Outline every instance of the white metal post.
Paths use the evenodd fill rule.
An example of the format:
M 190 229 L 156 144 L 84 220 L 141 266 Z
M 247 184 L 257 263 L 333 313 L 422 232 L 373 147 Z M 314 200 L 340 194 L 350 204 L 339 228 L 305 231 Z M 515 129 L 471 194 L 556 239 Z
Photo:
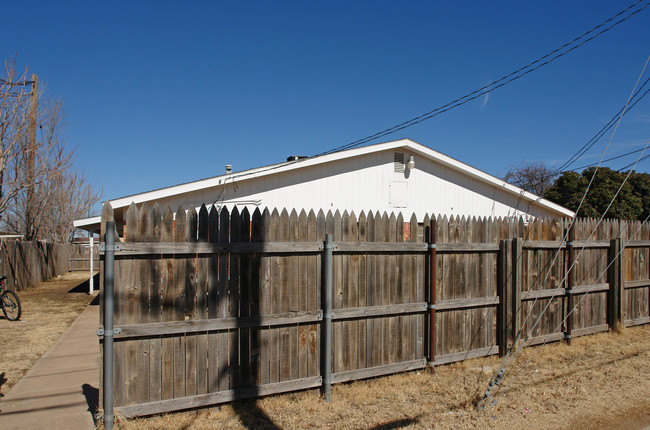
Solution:
M 92 295 L 94 291 L 93 272 L 93 265 L 94 257 L 93 253 L 94 245 L 94 238 L 91 234 L 90 239 L 90 269 L 89 290 L 89 294 Z

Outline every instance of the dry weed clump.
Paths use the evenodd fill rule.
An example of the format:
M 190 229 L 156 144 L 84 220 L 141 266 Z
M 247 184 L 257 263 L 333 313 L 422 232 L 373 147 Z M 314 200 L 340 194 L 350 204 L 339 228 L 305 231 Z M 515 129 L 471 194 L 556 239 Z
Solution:
M 426 370 L 337 385 L 332 388 L 332 402 L 326 403 L 317 390 L 282 395 L 234 403 L 200 411 L 172 414 L 144 419 L 118 420 L 117 427 L 121 429 L 273 429 L 388 429 L 392 428 L 423 429 L 523 428 L 542 429 L 640 428 L 650 424 L 650 325 L 625 329 L 618 333 L 606 333 L 574 339 L 572 347 L 560 342 L 548 345 L 539 350 L 535 347 L 523 349 L 509 369 L 509 376 L 503 380 L 507 390 L 496 406 L 478 412 L 476 404 L 501 362 L 497 357 L 487 357 L 438 367 L 432 372 Z M 528 364 L 522 371 L 521 366 L 529 360 Z

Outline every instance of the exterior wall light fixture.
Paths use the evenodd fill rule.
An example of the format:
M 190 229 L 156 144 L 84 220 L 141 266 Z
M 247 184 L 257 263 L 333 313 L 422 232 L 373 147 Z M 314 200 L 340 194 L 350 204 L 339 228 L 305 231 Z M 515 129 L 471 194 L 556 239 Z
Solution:
M 412 155 L 410 155 L 407 165 L 408 169 L 414 169 L 415 167 L 415 163 L 414 156 Z

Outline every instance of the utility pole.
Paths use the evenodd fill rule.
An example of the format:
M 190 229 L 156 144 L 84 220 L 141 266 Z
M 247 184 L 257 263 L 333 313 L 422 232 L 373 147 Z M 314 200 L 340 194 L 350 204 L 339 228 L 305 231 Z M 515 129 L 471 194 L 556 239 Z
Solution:
M 4 100 L 1 99 L 1 97 L 5 97 L 6 92 L 5 94 L 0 94 L 0 202 L 2 202 L 3 196 L 2 188 L 4 183 L 5 154 L 4 153 L 4 139 L 6 135 L 6 132 L 8 125 L 5 120 L 4 105 Z M 0 211 L 0 217 L 3 215 Z
M 29 112 L 29 137 L 28 160 L 27 195 L 27 206 L 25 212 L 25 236 L 28 240 L 32 240 L 32 211 L 34 203 L 35 187 L 35 163 L 36 141 L 36 127 L 38 106 L 38 77 L 35 73 L 31 75 L 32 84 L 32 88 Z

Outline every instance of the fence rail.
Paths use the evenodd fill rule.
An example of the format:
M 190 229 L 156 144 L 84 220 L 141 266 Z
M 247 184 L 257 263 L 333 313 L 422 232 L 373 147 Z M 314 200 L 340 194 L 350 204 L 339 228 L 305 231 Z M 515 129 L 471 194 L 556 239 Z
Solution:
M 527 224 L 500 219 L 432 218 L 406 220 L 400 215 L 281 211 L 215 210 L 177 210 L 131 206 L 126 214 L 124 234 L 114 254 L 115 325 L 122 331 L 114 337 L 115 406 L 126 416 L 146 415 L 287 391 L 322 386 L 330 365 L 332 384 L 504 352 L 520 330 L 530 344 L 595 333 L 621 324 L 630 325 L 650 322 L 649 226 L 631 222 L 578 220 L 570 241 L 564 238 L 568 220 L 540 220 Z M 331 234 L 331 276 L 326 269 L 325 234 Z M 114 219 L 112 209 L 106 204 L 102 217 L 102 238 L 106 222 Z M 327 279 L 331 280 L 331 313 L 324 307 Z M 325 329 L 331 327 L 331 341 L 325 344 Z

